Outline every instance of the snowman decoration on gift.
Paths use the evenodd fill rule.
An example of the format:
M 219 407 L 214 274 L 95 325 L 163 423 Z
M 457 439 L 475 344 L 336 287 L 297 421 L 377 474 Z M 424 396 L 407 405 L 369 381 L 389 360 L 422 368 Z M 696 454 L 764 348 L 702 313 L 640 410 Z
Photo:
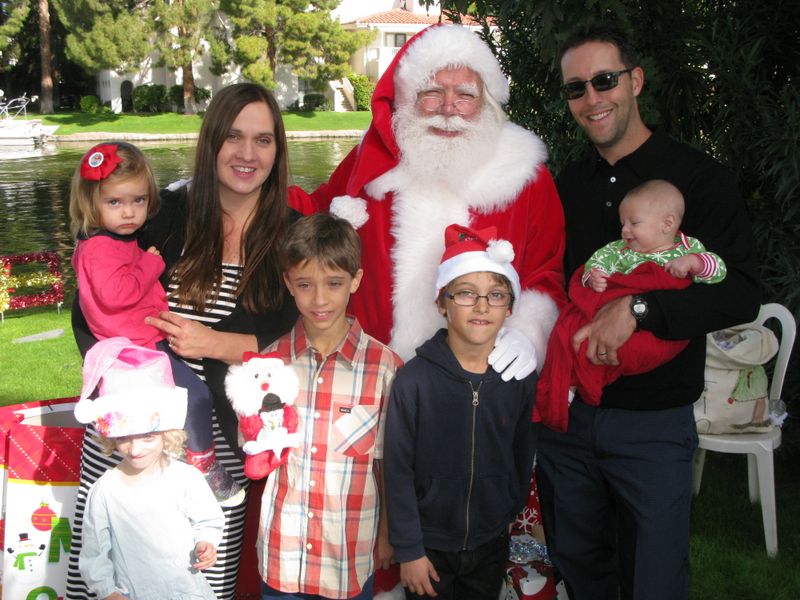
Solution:
M 299 381 L 293 368 L 285 363 L 278 354 L 259 354 L 248 352 L 243 355 L 243 364 L 231 366 L 225 380 L 226 393 L 239 419 L 239 429 L 245 442 L 242 449 L 245 454 L 245 475 L 251 479 L 261 479 L 288 460 L 289 449 L 299 446 L 302 441 L 298 429 L 298 415 L 294 404 L 299 391 Z

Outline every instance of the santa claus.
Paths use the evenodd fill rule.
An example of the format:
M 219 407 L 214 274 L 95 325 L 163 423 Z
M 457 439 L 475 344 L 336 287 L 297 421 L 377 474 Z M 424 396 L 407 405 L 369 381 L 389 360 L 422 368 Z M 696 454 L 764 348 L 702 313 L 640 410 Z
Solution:
M 295 206 L 305 213 L 328 210 L 348 219 L 357 227 L 363 244 L 362 262 L 365 274 L 349 306 L 367 332 L 392 347 L 404 360 L 412 357 L 416 348 L 446 324 L 430 297 L 443 247 L 444 229 L 452 222 L 478 229 L 496 226 L 499 237 L 511 241 L 517 254 L 512 264 L 520 276 L 522 292 L 489 360 L 505 379 L 527 376 L 544 356 L 546 343 L 564 297 L 562 263 L 564 244 L 564 217 L 551 175 L 545 166 L 546 148 L 536 135 L 508 121 L 502 107 L 509 97 L 509 84 L 491 50 L 474 32 L 459 26 L 436 25 L 409 39 L 378 83 L 372 101 L 373 120 L 364 137 L 337 168 L 328 181 L 309 196 L 294 195 Z

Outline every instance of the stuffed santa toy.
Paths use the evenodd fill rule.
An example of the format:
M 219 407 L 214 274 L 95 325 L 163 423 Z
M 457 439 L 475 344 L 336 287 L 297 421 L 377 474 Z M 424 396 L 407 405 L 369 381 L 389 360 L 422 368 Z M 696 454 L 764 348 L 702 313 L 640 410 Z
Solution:
M 243 364 L 231 366 L 225 379 L 226 393 L 239 419 L 239 429 L 245 442 L 242 449 L 245 454 L 244 469 L 245 475 L 251 479 L 261 479 L 288 460 L 289 449 L 299 446 L 301 439 L 298 431 L 298 415 L 294 404 L 299 391 L 299 382 L 293 367 L 285 364 L 278 354 L 259 354 L 248 352 L 243 355 Z

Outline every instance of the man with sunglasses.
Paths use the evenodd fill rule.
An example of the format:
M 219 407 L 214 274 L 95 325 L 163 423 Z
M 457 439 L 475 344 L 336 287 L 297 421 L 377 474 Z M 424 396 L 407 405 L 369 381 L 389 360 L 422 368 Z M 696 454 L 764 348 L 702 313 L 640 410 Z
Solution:
M 644 329 L 663 339 L 692 339 L 686 349 L 671 361 L 647 373 L 623 378 L 606 387 L 598 407 L 587 405 L 577 395 L 570 406 L 568 431 L 564 434 L 541 428 L 537 470 L 544 522 L 551 557 L 566 582 L 570 600 L 639 599 L 682 599 L 688 596 L 688 554 L 692 459 L 697 440 L 692 404 L 703 392 L 706 333 L 755 318 L 760 298 L 749 220 L 732 175 L 712 158 L 644 124 L 636 101 L 644 86 L 644 72 L 626 35 L 613 27 L 594 25 L 573 32 L 563 44 L 559 58 L 563 80 L 562 93 L 574 118 L 593 144 L 586 158 L 569 165 L 558 175 L 557 186 L 565 212 L 567 239 L 564 270 L 569 275 L 582 266 L 595 249 L 620 236 L 619 205 L 626 193 L 648 179 L 663 179 L 672 183 L 684 194 L 686 209 L 682 231 L 701 239 L 727 262 L 729 276 L 717 286 L 693 285 L 682 291 L 657 291 L 616 300 L 600 310 L 593 321 L 574 335 L 573 346 L 595 364 L 617 364 L 617 350 L 636 329 Z

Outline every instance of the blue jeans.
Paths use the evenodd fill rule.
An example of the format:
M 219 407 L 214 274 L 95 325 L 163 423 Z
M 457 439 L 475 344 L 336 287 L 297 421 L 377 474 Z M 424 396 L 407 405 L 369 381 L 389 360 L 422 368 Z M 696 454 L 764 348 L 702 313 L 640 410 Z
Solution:
M 310 594 L 300 593 L 282 592 L 274 589 L 268 586 L 262 580 L 261 585 L 261 600 L 326 600 L 326 597 Z M 351 600 L 372 600 L 373 596 L 373 576 L 370 576 L 365 583 L 360 593 L 356 596 L 349 599 Z
M 497 600 L 499 595 L 507 564 L 509 549 L 509 533 L 505 529 L 497 539 L 488 542 L 471 550 L 454 551 L 450 552 L 425 548 L 426 556 L 436 570 L 441 581 L 430 580 L 437 595 L 437 600 Z M 406 589 L 406 600 L 426 599 L 430 597 L 416 594 Z
M 570 406 L 568 432 L 557 433 L 543 426 L 540 431 L 537 458 L 537 478 L 543 521 L 550 557 L 564 579 L 571 600 L 615 600 L 619 599 L 677 600 L 688 598 L 689 546 L 689 516 L 692 491 L 692 458 L 698 441 L 692 405 L 662 410 L 627 410 L 589 406 L 577 399 Z
M 176 386 L 186 388 L 188 399 L 187 414 L 184 428 L 187 434 L 187 448 L 192 451 L 201 452 L 210 449 L 213 443 L 212 420 L 213 397 L 209 388 L 188 365 L 181 360 L 169 347 L 165 339 L 156 344 L 157 349 L 166 353 L 170 361 L 174 381 Z

